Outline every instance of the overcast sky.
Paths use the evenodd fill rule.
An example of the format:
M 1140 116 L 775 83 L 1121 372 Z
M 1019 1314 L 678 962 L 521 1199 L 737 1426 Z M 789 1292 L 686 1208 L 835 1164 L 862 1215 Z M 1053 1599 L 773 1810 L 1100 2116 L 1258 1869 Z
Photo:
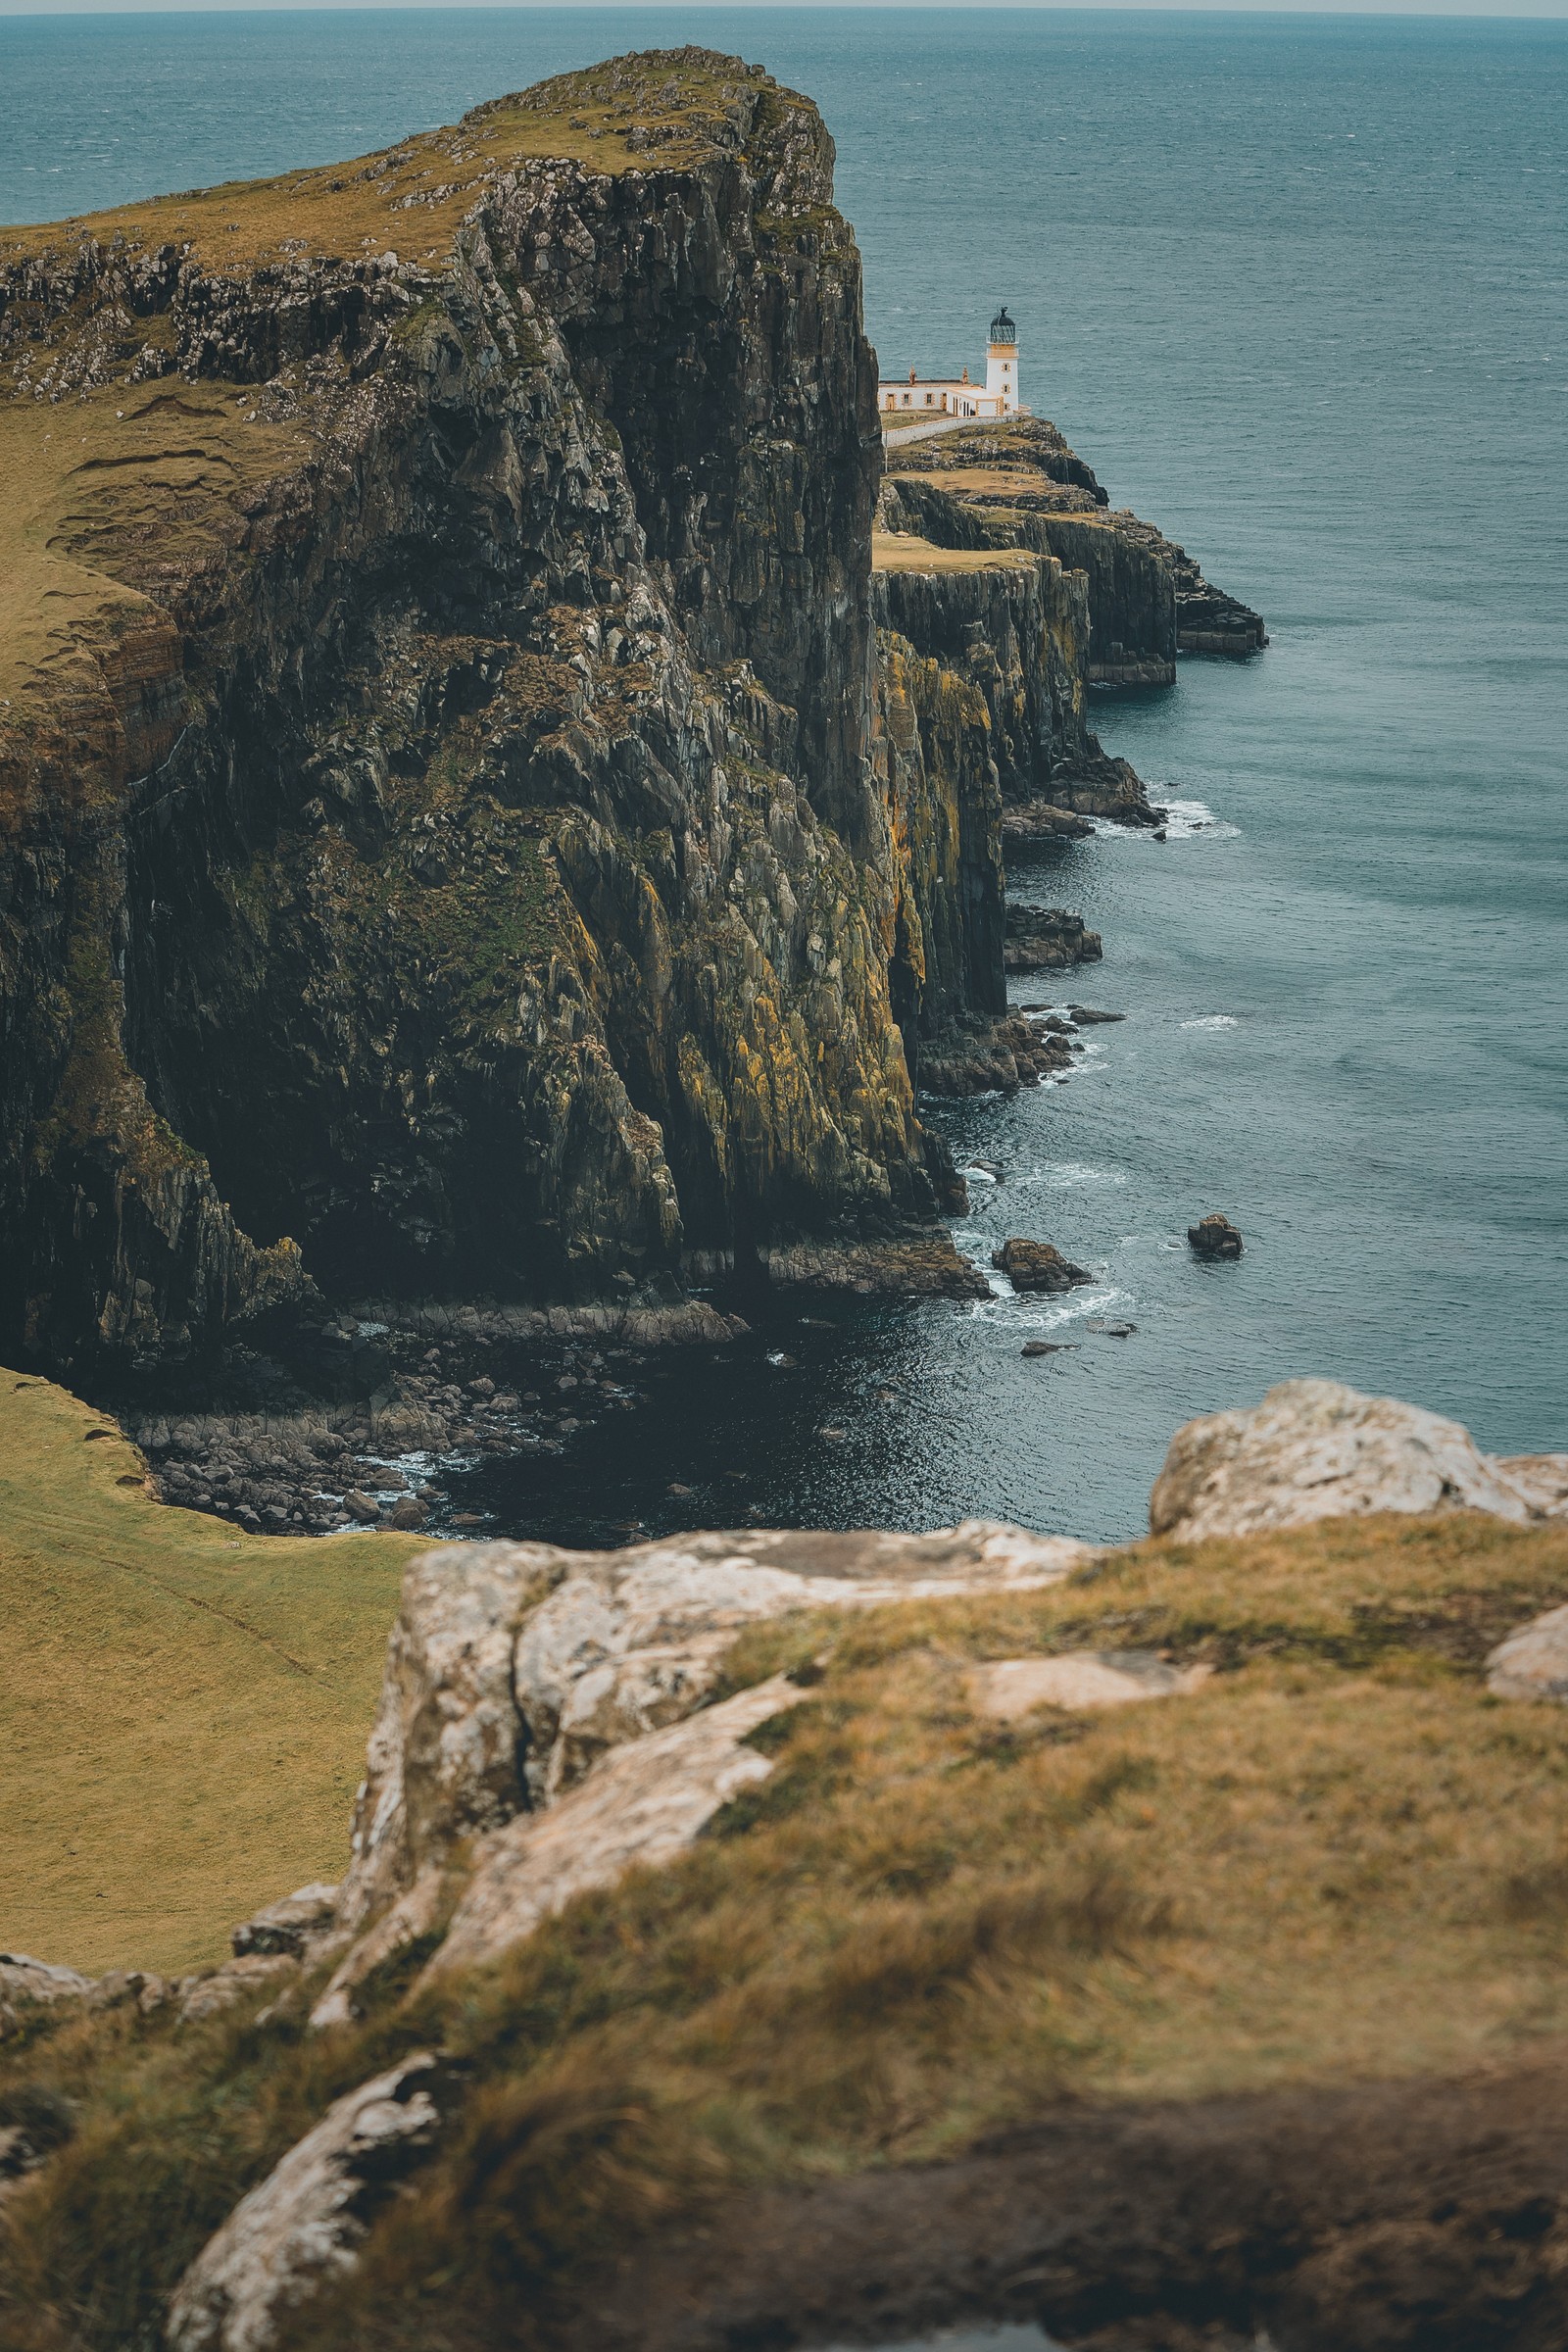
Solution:
M 1239 11 L 1244 13 L 1437 16 L 1505 19 L 1568 19 L 1568 0 L 1504 0 L 1498 5 L 1478 4 L 1476 0 L 1138 0 L 1143 7 Z M 298 7 L 298 0 L 162 0 L 159 10 L 148 11 L 141 0 L 25 0 L 25 5 L 0 0 L 0 17 L 148 13 L 240 7 L 272 9 Z M 514 0 L 332 0 L 333 6 L 510 6 Z M 906 8 L 909 6 L 1036 5 L 1038 0 L 850 0 L 850 4 Z M 720 0 L 725 13 L 739 7 L 832 5 L 839 14 L 844 0 Z M 609 0 L 619 7 L 644 5 L 669 15 L 675 0 Z M 1072 7 L 1126 9 L 1126 0 L 1071 0 Z M 591 8 L 605 4 L 605 0 L 547 0 L 547 5 Z M 698 4 L 680 10 L 697 21 L 708 11 Z

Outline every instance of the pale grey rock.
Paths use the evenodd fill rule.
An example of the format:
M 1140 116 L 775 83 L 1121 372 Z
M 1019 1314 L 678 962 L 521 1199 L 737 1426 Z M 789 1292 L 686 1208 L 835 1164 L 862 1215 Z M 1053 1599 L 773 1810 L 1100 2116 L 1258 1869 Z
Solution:
M 555 1803 L 607 1752 L 687 1717 L 710 1692 L 721 1657 L 743 1626 L 801 1609 L 874 1606 L 913 1598 L 1028 1589 L 1056 1581 L 1096 1556 L 1091 1546 L 975 1520 L 931 1535 L 733 1532 L 680 1536 L 612 1553 L 573 1552 L 539 1544 L 460 1544 L 433 1550 L 409 1563 L 355 1820 L 351 1861 L 337 1902 L 338 1925 L 359 1934 L 444 1862 L 461 1840 L 486 1835 L 516 1815 Z M 352 1953 L 339 1972 L 350 1984 L 361 1965 Z
M 270 2352 L 289 2314 L 330 2278 L 351 2270 L 370 2223 L 432 2147 L 441 2130 L 447 2075 L 434 2055 L 422 2052 L 336 2100 L 322 2119 L 236 2207 L 182 2277 L 171 2305 L 166 2335 L 172 2352 Z
M 1178 1669 L 1147 1651 L 1104 1652 L 1084 1650 L 1046 1656 L 985 1662 L 970 1669 L 965 1678 L 970 1698 L 977 1711 L 1003 1721 L 1013 1721 L 1046 1704 L 1071 1711 L 1090 1711 L 1195 1692 L 1212 1676 L 1206 1664 Z
M 1535 1509 L 1547 1519 L 1568 1517 L 1568 1452 L 1495 1458 L 1496 1466 L 1525 1496 Z
M 134 1970 L 112 1970 L 94 1982 L 88 1997 L 89 2008 L 99 2010 L 133 2005 L 144 2015 L 151 2015 L 174 1996 L 175 1986 L 157 1973 Z
M 318 2030 L 351 2022 L 358 2014 L 356 1995 L 360 1986 L 378 1968 L 433 1930 L 440 1915 L 446 1874 L 441 1863 L 431 1863 L 363 1934 L 348 1939 L 348 1947 L 311 2012 L 310 2024 Z
M 278 1987 L 297 1977 L 300 1964 L 294 1957 L 282 1954 L 248 1953 L 227 1961 L 215 1971 L 179 1979 L 176 1988 L 179 2022 L 194 2023 L 216 2015 L 262 1988 Z
M 0 2041 L 21 2029 L 32 2004 L 52 2005 L 71 2000 L 86 2000 L 92 1991 L 92 1981 L 70 1968 L 47 1963 L 22 1952 L 0 1952 Z
M 1509 1698 L 1568 1704 L 1568 1606 L 1561 1606 L 1540 1615 L 1500 1642 L 1488 1656 L 1488 1688 L 1496 1695 Z
M 1186 1424 L 1174 1438 L 1151 1496 L 1150 1532 L 1197 1540 L 1295 1527 L 1324 1518 L 1380 1511 L 1428 1513 L 1466 1509 L 1486 1512 L 1516 1525 L 1528 1525 L 1544 1516 L 1534 1489 L 1502 1463 L 1482 1454 L 1461 1425 L 1397 1400 L 1368 1396 L 1329 1380 L 1301 1379 L 1279 1384 L 1256 1407 L 1207 1416 Z
M 730 1797 L 766 1778 L 772 1769 L 768 1759 L 744 1743 L 749 1732 L 808 1694 L 783 1677 L 774 1677 L 669 1728 L 620 1745 L 593 1766 L 581 1782 L 545 1812 L 517 1818 L 480 1842 L 470 1881 L 427 1972 L 435 1974 L 483 1964 L 514 1945 L 582 1891 L 612 1884 L 630 1868 L 664 1864 L 685 1848 Z
M 92 1989 L 92 1980 L 71 1968 L 44 1962 L 22 1952 L 0 1952 L 0 1999 L 20 1998 L 50 2004 L 63 2000 L 85 1998 Z
M 334 1883 L 315 1882 L 269 1905 L 232 1930 L 231 1946 L 236 1957 L 251 1954 L 304 1956 L 310 1944 L 334 1927 L 338 1889 Z

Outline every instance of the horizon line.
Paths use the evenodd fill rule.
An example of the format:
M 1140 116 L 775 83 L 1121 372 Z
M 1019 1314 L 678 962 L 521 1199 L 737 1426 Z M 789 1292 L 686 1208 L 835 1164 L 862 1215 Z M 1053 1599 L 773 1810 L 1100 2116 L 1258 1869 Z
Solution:
M 520 15 L 765 15 L 979 14 L 1091 16 L 1204 16 L 1355 22 L 1471 24 L 1496 27 L 1568 22 L 1568 0 L 1543 0 L 1543 5 L 1489 11 L 1458 0 L 1451 6 L 1417 0 L 1401 5 L 1345 6 L 1343 0 L 166 0 L 166 6 L 148 7 L 135 0 L 62 0 L 54 7 L 12 7 L 0 0 L 0 23 L 44 23 L 105 19 L 270 16 L 317 17 L 379 13 Z

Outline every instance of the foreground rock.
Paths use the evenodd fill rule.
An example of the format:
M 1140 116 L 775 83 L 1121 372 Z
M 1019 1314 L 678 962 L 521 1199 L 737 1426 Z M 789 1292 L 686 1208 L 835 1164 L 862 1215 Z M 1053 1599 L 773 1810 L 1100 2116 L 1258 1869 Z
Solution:
M 419 2053 L 335 2101 L 322 2119 L 240 2203 L 183 2277 L 171 2305 L 167 2333 L 172 2352 L 259 2352 L 275 2340 L 288 2316 L 330 2278 L 347 2271 L 371 2223 L 436 2142 L 450 2072 L 430 2053 Z
M 1537 1499 L 1545 1480 L 1539 1463 L 1565 1457 L 1530 1457 L 1530 1470 L 1482 1454 L 1462 1426 L 1397 1400 L 1369 1396 L 1328 1380 L 1304 1379 L 1279 1384 L 1254 1408 L 1216 1414 L 1190 1422 L 1174 1438 L 1150 1500 L 1150 1532 L 1194 1541 L 1302 1525 L 1318 1519 L 1384 1510 L 1413 1513 L 1478 1509 L 1522 1527 L 1551 1515 Z
M 1151 1652 L 1133 1650 L 1101 1652 L 1085 1650 L 1050 1656 L 992 1661 L 971 1669 L 966 1679 L 971 1701 L 979 1711 L 1002 1721 L 1017 1720 L 1044 1705 L 1071 1711 L 1092 1711 L 1198 1691 L 1213 1671 L 1203 1664 L 1180 1670 Z
M 1204 1217 L 1196 1225 L 1189 1227 L 1187 1237 L 1191 1248 L 1199 1257 L 1211 1260 L 1240 1258 L 1243 1253 L 1243 1242 L 1241 1234 L 1222 1213 L 1215 1212 Z
M 48 1963 L 22 1952 L 0 1952 L 0 2040 L 17 2031 L 28 2011 L 36 2006 L 52 2007 L 57 2003 L 83 2000 L 90 1994 L 93 1982 L 71 1968 Z
M 807 1696 L 806 1690 L 777 1676 L 650 1737 L 638 1739 L 609 1754 L 559 1804 L 538 1815 L 519 1816 L 482 1844 L 479 1861 L 430 1967 L 435 1974 L 480 1964 L 512 1946 L 582 1891 L 612 1883 L 632 1865 L 643 1868 L 666 1862 L 689 1844 L 728 1799 L 768 1777 L 773 1765 L 745 1740 L 760 1725 Z
M 1496 1696 L 1568 1704 L 1568 1605 L 1544 1613 L 1496 1646 L 1488 1658 L 1488 1687 Z
M 1005 1273 L 1015 1292 L 1057 1293 L 1094 1283 L 1094 1274 L 1066 1259 L 1054 1246 L 1012 1237 L 993 1252 L 992 1263 L 997 1269 Z

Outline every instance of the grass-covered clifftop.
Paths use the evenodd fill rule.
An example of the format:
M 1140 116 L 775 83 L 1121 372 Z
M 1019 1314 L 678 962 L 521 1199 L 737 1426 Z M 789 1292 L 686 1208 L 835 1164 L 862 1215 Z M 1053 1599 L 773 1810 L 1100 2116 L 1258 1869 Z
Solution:
M 307 2034 L 307 1986 L 270 2009 L 182 2028 L 133 2012 L 45 2021 L 0 2064 L 0 2115 L 52 2117 L 59 2152 L 15 2193 L 0 2278 L 9 2343 L 43 2352 L 148 2341 L 174 2278 L 211 2230 L 336 2095 L 416 2047 L 460 2061 L 460 2121 L 367 2244 L 361 2269 L 284 2329 L 298 2346 L 703 2345 L 877 2333 L 876 2276 L 888 2318 L 1082 2310 L 1081 2325 L 1165 2312 L 1166 2332 L 1094 2335 L 1097 2344 L 1241 2345 L 1256 2313 L 1318 2261 L 1315 2309 L 1346 2312 L 1343 2330 L 1275 2339 L 1417 2347 L 1547 2343 L 1520 2315 L 1549 2320 L 1557 2191 L 1521 2081 L 1556 2082 L 1568 2016 L 1561 1813 L 1568 1787 L 1568 1711 L 1489 1696 L 1481 1661 L 1502 1633 L 1568 1594 L 1568 1532 L 1458 1517 L 1340 1522 L 1247 1541 L 1135 1545 L 1044 1592 L 786 1620 L 744 1635 L 728 1658 L 729 1686 L 793 1670 L 808 1695 L 762 1733 L 774 1775 L 733 1802 L 687 1857 L 578 1899 L 492 1968 L 409 1987 L 417 1948 L 368 1983 L 360 2025 Z M 1196 1694 L 1096 1715 L 1054 1707 L 999 1722 L 970 1681 L 976 1663 L 1085 1647 L 1153 1649 L 1213 1672 Z M 1435 2334 L 1420 2304 L 1380 2335 L 1400 2263 L 1446 2279 Z M 990 2165 L 1012 2234 L 983 2260 L 975 2167 Z M 1065 2171 L 1033 2220 L 1029 2168 L 1055 2149 Z M 1271 2171 L 1294 2147 L 1305 2174 L 1282 2209 Z M 1100 2216 L 1063 2239 L 1051 2203 Z M 958 2165 L 946 2191 L 920 2187 L 933 2161 Z
M 141 1457 L 106 1417 L 51 1384 L 0 1368 L 0 1616 L 5 1626 L 0 1719 L 0 1942 L 92 1974 L 115 1966 L 173 1973 L 221 1958 L 234 1921 L 286 1886 L 336 1873 L 404 1562 L 416 1540 L 381 1533 L 325 1543 L 251 1536 L 211 1516 L 165 1506 L 152 1495 Z

